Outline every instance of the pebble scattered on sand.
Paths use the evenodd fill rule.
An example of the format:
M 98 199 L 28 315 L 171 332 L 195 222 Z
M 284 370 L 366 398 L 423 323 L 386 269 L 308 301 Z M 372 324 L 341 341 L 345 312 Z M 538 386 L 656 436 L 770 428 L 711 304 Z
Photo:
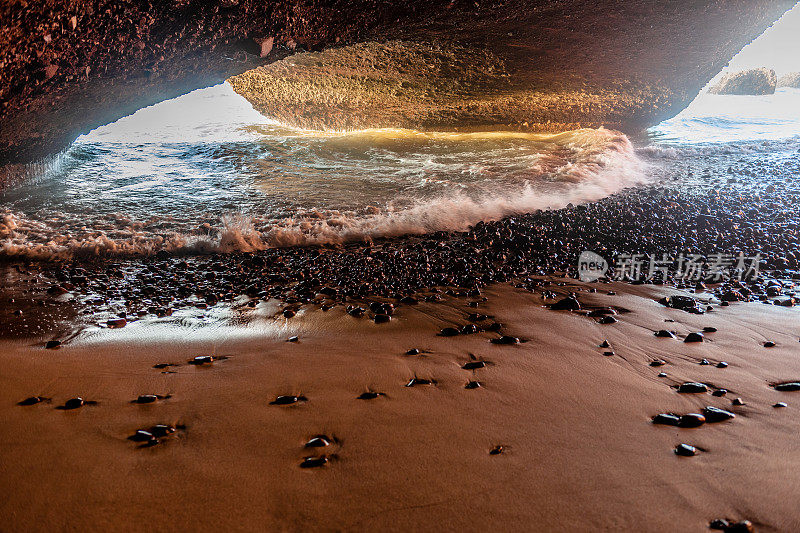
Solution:
M 324 466 L 329 462 L 328 458 L 324 455 L 317 457 L 305 457 L 300 464 L 300 468 L 316 468 Z
M 302 395 L 279 395 L 274 400 L 269 403 L 272 405 L 290 405 L 295 404 L 300 402 L 304 402 L 308 401 L 306 397 Z
M 696 447 L 683 443 L 677 446 L 674 450 L 674 453 L 679 456 L 684 456 L 688 457 L 696 455 L 697 451 Z
M 800 382 L 788 382 L 784 383 L 779 383 L 774 385 L 774 389 L 777 391 L 785 392 L 800 391 Z
M 735 414 L 731 412 L 718 408 L 712 406 L 708 406 L 703 409 L 703 415 L 706 417 L 706 421 L 709 423 L 721 422 L 735 418 Z
M 384 393 L 379 392 L 367 391 L 360 394 L 356 399 L 367 400 L 375 399 L 381 396 L 384 396 Z
M 501 345 L 510 345 L 517 344 L 520 342 L 519 338 L 511 336 L 504 335 L 499 338 L 495 338 L 490 340 L 491 343 Z
M 688 334 L 684 340 L 684 342 L 688 343 L 699 342 L 703 342 L 704 338 L 703 334 L 699 332 L 692 332 Z
M 680 393 L 704 393 L 708 391 L 708 388 L 705 384 L 697 382 L 685 382 L 678 387 L 677 391 Z
M 491 455 L 498 455 L 503 453 L 505 449 L 503 445 L 497 445 L 489 451 L 490 456 Z
M 28 406 L 35 405 L 42 402 L 49 401 L 49 399 L 41 396 L 32 396 L 18 402 L 17 405 L 22 406 Z
M 472 390 L 472 389 L 476 389 L 482 387 L 482 385 L 479 381 L 471 380 L 473 381 L 469 381 L 465 386 L 465 389 Z

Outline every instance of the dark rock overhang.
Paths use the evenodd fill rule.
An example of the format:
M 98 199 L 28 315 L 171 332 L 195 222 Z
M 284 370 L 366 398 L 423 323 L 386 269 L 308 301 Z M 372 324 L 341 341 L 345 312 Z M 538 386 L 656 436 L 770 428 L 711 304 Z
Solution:
M 415 50 L 428 48 L 454 54 L 462 50 L 503 66 L 498 77 L 468 76 L 462 91 L 448 86 L 446 94 L 493 101 L 514 94 L 531 100 L 523 112 L 510 115 L 495 106 L 459 106 L 449 114 L 449 126 L 478 126 L 561 127 L 579 125 L 605 125 L 628 130 L 654 124 L 679 112 L 734 54 L 760 34 L 794 4 L 794 0 L 608 1 L 603 0 L 402 2 L 305 0 L 268 2 L 247 0 L 106 1 L 49 0 L 40 2 L 13 0 L 0 5 L 0 162 L 30 162 L 62 150 L 80 134 L 162 100 L 216 83 L 301 50 L 319 50 L 365 42 L 408 43 Z M 446 77 L 448 65 L 440 66 L 437 74 Z

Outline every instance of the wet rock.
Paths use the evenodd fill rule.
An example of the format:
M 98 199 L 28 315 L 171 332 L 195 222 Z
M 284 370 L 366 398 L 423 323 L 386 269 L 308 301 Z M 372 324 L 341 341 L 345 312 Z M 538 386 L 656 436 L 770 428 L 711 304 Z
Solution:
M 501 345 L 512 345 L 520 343 L 519 338 L 511 336 L 504 335 L 504 336 L 490 340 L 491 343 Z
M 665 330 L 659 330 L 654 333 L 654 336 L 660 338 L 675 338 L 675 334 L 673 331 Z
M 435 380 L 431 380 L 422 378 L 414 377 L 404 386 L 407 387 L 412 387 L 422 385 L 430 385 L 435 384 Z
M 685 382 L 678 387 L 677 391 L 680 393 L 704 393 L 708 391 L 708 388 L 705 384 L 697 382 Z
M 776 346 L 776 343 L 772 341 L 767 341 L 762 345 L 766 348 L 770 348 Z
M 488 317 L 485 315 L 478 313 L 472 313 L 468 315 L 468 320 L 472 322 L 480 322 L 486 320 Z
M 484 329 L 486 329 L 486 331 L 495 332 L 499 332 L 502 328 L 503 326 L 504 325 L 498 322 L 494 322 Z
M 487 364 L 483 361 L 469 361 L 462 366 L 462 369 L 468 370 L 472 370 L 484 368 Z
M 703 425 L 706 421 L 705 417 L 701 414 L 697 413 L 690 413 L 681 416 L 679 420 L 678 426 L 684 428 L 695 428 Z
M 140 395 L 134 402 L 140 404 L 145 404 L 157 402 L 156 401 L 160 398 L 156 395 L 152 394 L 148 394 L 144 395 Z
M 569 296 L 551 305 L 551 310 L 564 310 L 573 311 L 580 310 L 581 306 L 576 297 L 574 296 Z
M 465 386 L 465 390 L 466 389 L 470 390 L 479 388 L 483 385 L 478 381 L 472 380 L 473 381 L 469 381 Z
M 719 82 L 708 90 L 709 94 L 732 95 L 767 95 L 774 94 L 777 84 L 777 77 L 774 70 L 763 67 L 728 73 L 723 76 Z
M 668 307 L 688 311 L 696 311 L 700 310 L 698 302 L 692 297 L 680 295 L 673 295 L 671 296 L 665 297 L 659 300 L 659 303 Z
M 611 315 L 615 315 L 618 313 L 615 309 L 608 307 L 602 308 L 595 309 L 589 312 L 587 316 L 592 317 L 599 317 Z
M 121 328 L 127 325 L 127 320 L 124 318 L 118 318 L 114 319 L 111 319 L 106 322 L 107 327 L 112 329 L 116 329 Z
M 56 349 L 60 347 L 62 343 L 60 342 L 62 341 L 55 340 L 51 340 L 46 342 L 45 347 L 47 349 Z
M 472 324 L 466 324 L 468 325 L 464 325 L 460 330 L 461 335 L 468 335 L 478 333 L 478 329 L 476 325 Z
M 609 315 L 610 316 L 605 316 L 596 322 L 600 324 L 608 325 L 609 324 L 613 324 L 618 322 L 618 320 L 616 317 Z
M 374 322 L 377 324 L 381 324 L 390 322 L 391 320 L 391 316 L 384 314 L 376 314 L 374 318 Z
M 317 457 L 305 457 L 299 466 L 302 468 L 316 468 L 324 466 L 328 463 L 328 459 L 325 455 Z
M 707 359 L 703 358 L 705 359 L 701 359 L 698 364 L 702 366 L 706 366 L 711 364 L 710 363 Z
M 667 377 L 667 374 L 665 372 L 661 372 L 656 376 L 662 378 L 664 377 Z
M 17 403 L 17 405 L 22 406 L 29 406 L 38 404 L 48 400 L 49 399 L 39 396 L 33 396 L 25 399 Z
M 326 435 L 321 435 L 313 438 L 306 442 L 304 446 L 307 447 L 326 447 L 330 445 L 330 440 Z
M 696 447 L 687 444 L 681 443 L 674 449 L 674 453 L 679 456 L 683 456 L 690 457 L 696 455 L 697 451 Z
M 413 356 L 419 355 L 421 353 L 419 349 L 415 348 L 411 348 L 413 349 L 409 349 L 406 353 L 406 355 Z
M 680 417 L 676 415 L 668 413 L 662 413 L 653 417 L 652 422 L 653 424 L 666 425 L 677 426 L 680 421 Z
M 379 397 L 384 395 L 383 393 L 379 392 L 368 391 L 361 394 L 357 397 L 357 399 L 364 400 L 368 400 L 375 399 Z
M 709 423 L 721 422 L 735 418 L 735 414 L 731 412 L 711 406 L 708 406 L 703 409 L 703 414 L 706 418 L 706 421 Z
M 296 312 L 294 310 L 290 309 L 284 309 L 282 313 L 283 317 L 287 318 L 291 318 L 295 316 L 296 314 Z
M 703 332 L 708 333 L 717 332 L 717 328 L 709 326 L 707 326 L 703 328 Z
M 728 392 L 727 389 L 722 388 L 720 389 L 715 390 L 712 392 L 712 396 L 719 397 L 725 396 Z
M 716 519 L 711 521 L 708 528 L 720 530 L 724 530 L 730 526 L 730 522 L 725 519 Z
M 745 405 L 745 403 L 739 396 L 730 402 L 735 406 L 741 406 Z
M 606 339 L 599 344 L 599 347 L 603 348 L 607 348 L 611 346 L 609 342 Z
M 153 434 L 148 431 L 144 430 L 137 430 L 133 435 L 128 438 L 135 442 L 150 442 L 156 440 L 156 438 Z
M 448 337 L 458 336 L 459 334 L 459 330 L 453 327 L 445 327 L 440 331 L 439 336 Z
M 164 437 L 168 435 L 172 434 L 176 432 L 176 428 L 172 426 L 164 424 L 158 424 L 151 427 L 149 432 L 156 437 Z
M 684 340 L 684 342 L 688 343 L 695 342 L 703 342 L 704 338 L 703 334 L 699 332 L 693 332 L 688 334 Z
M 307 401 L 307 397 L 300 395 L 279 395 L 274 400 L 269 403 L 272 405 L 290 405 L 298 403 Z
M 299 337 L 297 336 L 292 336 L 287 339 L 287 343 L 288 342 L 296 343 L 299 342 Z
M 774 408 L 782 408 L 787 407 L 787 404 L 784 402 L 778 402 L 773 405 Z
M 654 360 L 649 363 L 649 366 L 654 367 L 658 367 L 662 366 L 666 364 L 666 361 L 662 359 L 656 359 L 658 360 Z
M 500 445 L 496 446 L 490 450 L 489 454 L 492 455 L 498 455 L 503 453 L 504 451 L 504 446 Z
M 199 365 L 211 364 L 216 359 L 212 356 L 208 355 L 202 355 L 194 357 L 188 364 Z
M 796 391 L 800 391 L 800 382 L 787 382 L 785 383 L 779 383 L 774 385 L 774 389 L 777 391 L 787 392 Z
M 63 406 L 63 408 L 68 410 L 75 409 L 79 408 L 85 405 L 84 399 L 80 397 L 75 397 L 67 400 Z
M 723 361 L 721 361 L 716 364 L 716 368 L 723 369 L 728 367 L 729 366 L 727 362 Z

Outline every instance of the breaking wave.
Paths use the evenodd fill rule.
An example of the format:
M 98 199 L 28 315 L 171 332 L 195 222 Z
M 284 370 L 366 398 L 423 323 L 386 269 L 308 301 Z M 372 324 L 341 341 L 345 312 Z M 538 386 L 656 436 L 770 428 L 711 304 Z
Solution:
M 83 137 L 34 178 L 0 193 L 0 257 L 51 260 L 105 256 L 143 256 L 162 252 L 180 254 L 253 251 L 271 247 L 341 243 L 444 230 L 464 230 L 474 224 L 516 214 L 596 200 L 646 180 L 646 167 L 625 135 L 607 129 L 583 129 L 557 134 L 506 132 L 455 133 L 386 129 L 345 132 L 314 132 L 289 129 L 261 117 L 225 85 L 184 95 L 166 112 L 155 105 Z M 199 118 L 193 107 L 218 109 L 214 116 Z

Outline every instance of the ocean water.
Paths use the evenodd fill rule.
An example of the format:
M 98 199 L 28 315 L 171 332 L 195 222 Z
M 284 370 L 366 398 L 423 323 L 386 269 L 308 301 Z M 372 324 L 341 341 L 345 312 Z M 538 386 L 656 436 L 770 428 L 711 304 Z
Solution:
M 512 132 L 455 133 L 384 129 L 349 132 L 313 132 L 287 128 L 260 115 L 225 83 L 147 108 L 83 136 L 48 166 L 38 166 L 28 180 L 0 193 L 0 254 L 7 257 L 64 258 L 79 256 L 151 254 L 163 250 L 170 252 L 250 251 L 267 247 L 366 240 L 384 236 L 464 229 L 479 221 L 600 198 L 645 180 L 644 166 L 627 137 L 614 131 L 585 129 L 557 134 L 532 134 Z
M 385 236 L 465 229 L 479 221 L 599 199 L 628 187 L 680 176 L 695 163 L 701 165 L 711 157 L 768 157 L 796 155 L 800 130 L 800 91 L 783 89 L 771 97 L 701 95 L 685 112 L 651 130 L 634 144 L 624 134 L 604 129 L 584 129 L 556 134 L 507 132 L 457 133 L 383 129 L 348 132 L 312 132 L 285 127 L 260 115 L 225 83 L 155 105 L 84 135 L 51 162 L 30 168 L 28 179 L 0 193 L 0 256 L 42 259 L 105 256 L 132 256 L 156 253 L 205 253 L 259 250 L 267 247 L 363 241 Z

